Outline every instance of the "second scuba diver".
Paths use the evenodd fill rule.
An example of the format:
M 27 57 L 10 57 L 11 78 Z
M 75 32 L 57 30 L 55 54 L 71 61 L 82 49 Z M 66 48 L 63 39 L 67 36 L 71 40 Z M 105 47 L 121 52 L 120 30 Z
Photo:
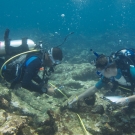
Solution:
M 101 79 L 95 84 L 95 86 L 89 88 L 84 92 L 77 97 L 78 96 L 75 96 L 71 97 L 68 101 L 68 106 L 71 107 L 72 107 L 73 104 L 79 100 L 92 95 L 94 94 L 100 89 L 104 86 L 111 80 L 112 80 L 117 83 L 117 87 L 119 85 L 126 87 L 130 87 L 130 89 L 132 90 L 132 94 L 135 88 L 135 50 L 133 49 L 123 49 L 112 55 L 112 57 L 108 57 L 104 55 L 103 54 L 99 55 L 95 52 L 93 53 L 97 56 L 95 64 L 97 70 L 100 74 L 101 75 Z M 133 96 L 126 97 L 119 99 L 116 103 L 120 105 L 127 105 L 131 102 L 135 101 L 135 95 L 131 95 Z

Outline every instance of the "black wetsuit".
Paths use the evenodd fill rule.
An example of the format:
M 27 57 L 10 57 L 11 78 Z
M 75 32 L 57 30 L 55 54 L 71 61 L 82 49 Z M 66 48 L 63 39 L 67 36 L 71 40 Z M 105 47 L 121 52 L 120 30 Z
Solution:
M 11 88 L 15 88 L 14 87 L 17 83 L 21 83 L 21 85 L 22 87 L 31 91 L 34 91 L 42 94 L 43 93 L 42 89 L 43 85 L 43 80 L 38 76 L 38 72 L 39 70 L 42 66 L 42 59 L 38 57 L 32 56 L 25 62 L 25 64 L 22 75 L 21 76 L 21 80 L 14 82 L 11 83 Z M 37 83 L 32 82 L 34 81 Z M 32 57 L 32 61 L 31 59 Z
M 24 72 L 21 83 L 22 87 L 31 91 L 35 91 L 41 93 L 43 92 L 41 91 L 42 85 L 42 79 L 37 75 L 40 68 L 41 68 L 42 64 L 41 59 L 39 58 L 37 58 L 35 59 L 28 64 L 28 65 L 24 70 Z M 32 80 L 36 82 L 37 83 L 32 82 Z

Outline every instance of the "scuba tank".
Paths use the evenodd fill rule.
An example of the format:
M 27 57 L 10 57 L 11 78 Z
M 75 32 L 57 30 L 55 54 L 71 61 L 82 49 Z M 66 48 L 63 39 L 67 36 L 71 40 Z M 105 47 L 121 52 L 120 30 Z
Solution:
M 21 40 L 11 40 L 9 43 L 7 49 L 9 50 L 6 50 L 6 45 L 7 45 L 5 41 L 0 41 L 0 55 L 2 56 L 8 54 L 6 53 L 10 54 L 14 54 L 26 51 L 29 51 L 34 49 L 36 45 L 31 39 L 24 38 Z
M 4 36 L 4 41 L 0 41 L 0 56 L 14 55 L 24 52 L 32 50 L 36 47 L 36 44 L 31 39 L 23 38 L 19 40 L 10 40 L 9 38 L 9 34 L 10 30 L 8 29 L 6 29 Z

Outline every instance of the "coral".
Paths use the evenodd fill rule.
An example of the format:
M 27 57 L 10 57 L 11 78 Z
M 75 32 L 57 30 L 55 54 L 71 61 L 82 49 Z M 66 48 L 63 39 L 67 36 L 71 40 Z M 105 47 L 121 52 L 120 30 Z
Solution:
M 0 126 L 2 126 L 6 121 L 7 114 L 5 110 L 0 110 Z
M 94 105 L 96 100 L 96 96 L 94 95 L 90 96 L 89 96 L 85 98 L 84 97 L 84 102 L 88 105 Z
M 1 108 L 7 109 L 9 107 L 9 103 L 6 99 L 2 97 L 1 99 L 0 97 L 0 104 Z
M 129 134 L 133 135 L 135 132 L 134 126 L 135 124 L 135 110 L 133 105 L 132 111 L 127 108 L 120 107 L 113 104 L 109 101 L 102 98 L 104 94 L 109 93 L 109 91 L 104 89 L 91 96 L 81 100 L 78 103 L 74 104 L 75 108 L 71 109 L 67 108 L 67 103 L 66 107 L 60 110 L 63 102 L 67 102 L 65 96 L 51 96 L 44 94 L 41 95 L 35 92 L 32 92 L 22 88 L 17 90 L 10 90 L 4 87 L 5 86 L 0 86 L 0 134 L 7 134 L 12 135 L 10 134 L 22 135 L 26 134 L 27 135 L 61 135 L 59 134 L 66 135 L 84 135 L 84 129 L 80 123 L 77 114 L 79 114 L 83 122 L 84 126 L 90 134 L 97 135 L 120 135 Z M 94 67 L 87 63 L 82 64 L 62 64 L 56 67 L 55 74 L 50 76 L 50 82 L 58 87 L 65 94 L 69 97 L 72 95 L 75 96 L 84 91 L 90 87 L 95 84 L 96 78 L 94 74 Z M 84 56 L 84 52 L 80 55 Z M 57 95 L 59 92 L 57 90 Z
M 94 106 L 94 108 L 90 111 L 93 113 L 103 114 L 104 113 L 104 109 L 102 105 L 98 105 Z
M 26 118 L 21 118 L 20 116 L 7 114 L 6 119 L 6 121 L 2 124 L 4 125 L 1 125 L 0 129 L 0 133 L 3 134 L 9 134 L 7 135 L 17 134 L 19 131 L 20 130 L 24 127 L 26 122 Z
M 69 82 L 64 85 L 67 86 L 71 88 L 72 89 L 78 89 L 83 87 L 83 85 L 80 85 L 82 84 L 76 81 L 69 81 Z
M 77 71 L 75 72 L 73 72 L 72 77 L 74 80 L 78 80 L 83 81 L 91 80 L 93 78 L 94 80 L 95 74 L 93 74 L 93 68 L 90 68 L 90 65 L 86 65 L 88 66 L 82 68 L 82 67 L 77 69 Z
M 54 135 L 58 130 L 56 125 L 55 122 L 54 116 L 54 112 L 50 110 L 48 110 L 47 113 L 49 115 L 49 119 L 48 119 L 43 122 L 42 121 L 42 125 L 36 129 L 36 132 L 41 135 L 43 134 L 44 135 L 44 134 L 49 135 Z

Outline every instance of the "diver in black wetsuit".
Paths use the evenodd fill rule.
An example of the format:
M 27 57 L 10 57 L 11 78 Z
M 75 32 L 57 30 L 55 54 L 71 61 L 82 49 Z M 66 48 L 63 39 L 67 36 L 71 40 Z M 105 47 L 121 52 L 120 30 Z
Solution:
M 53 67 L 61 63 L 63 57 L 62 50 L 58 47 L 53 47 L 41 57 L 39 57 L 34 54 L 27 58 L 24 63 L 23 66 L 22 72 L 20 76 L 21 76 L 20 79 L 16 80 L 11 82 L 11 84 L 10 88 L 13 89 L 16 85 L 16 84 L 20 83 L 22 87 L 31 91 L 33 91 L 37 92 L 41 94 L 44 93 L 49 93 L 51 94 L 55 91 L 51 89 L 47 89 L 47 84 L 48 80 L 46 79 L 42 79 L 38 76 L 38 72 L 41 67 L 47 68 L 47 67 L 53 70 Z M 5 77 L 6 75 L 8 79 L 9 78 L 9 74 L 11 74 L 7 72 L 6 74 L 6 68 L 5 71 Z M 35 82 L 37 83 L 34 83 Z
M 0 49 L 0 56 L 4 56 L 4 60 L 3 58 L 0 58 L 0 68 L 1 66 L 0 74 L 1 78 L 3 78 L 12 85 L 10 87 L 11 89 L 15 88 L 16 84 L 21 83 L 21 85 L 22 87 L 31 91 L 35 91 L 41 93 L 53 92 L 53 89 L 51 92 L 51 89 L 47 89 L 47 87 L 48 77 L 44 78 L 46 73 L 47 77 L 49 72 L 50 73 L 53 72 L 53 67 L 61 63 L 63 57 L 62 50 L 58 47 L 63 46 L 69 36 L 75 33 L 73 32 L 69 33 L 64 39 L 64 41 L 59 45 L 48 50 L 48 52 L 44 52 L 44 50 L 42 47 L 42 43 L 39 44 L 41 45 L 36 45 L 32 40 L 25 38 L 24 38 L 21 40 L 15 40 L 11 42 L 10 43 L 9 34 L 10 30 L 8 29 L 6 29 L 4 36 L 4 42 L 2 42 L 2 49 Z M 30 50 L 30 53 L 30 54 L 36 51 L 40 52 L 42 54 L 34 54 L 29 57 L 26 57 L 26 59 L 20 60 L 16 60 L 16 58 L 19 59 L 20 59 L 21 55 L 29 53 Z M 39 68 L 42 68 L 40 67 L 44 67 L 44 72 L 42 80 L 38 75 Z M 48 67 L 50 68 L 48 73 L 46 69 Z M 35 81 L 36 83 L 32 82 Z M 35 49 L 37 50 L 32 50 Z M 40 55 L 39 57 L 37 56 Z

